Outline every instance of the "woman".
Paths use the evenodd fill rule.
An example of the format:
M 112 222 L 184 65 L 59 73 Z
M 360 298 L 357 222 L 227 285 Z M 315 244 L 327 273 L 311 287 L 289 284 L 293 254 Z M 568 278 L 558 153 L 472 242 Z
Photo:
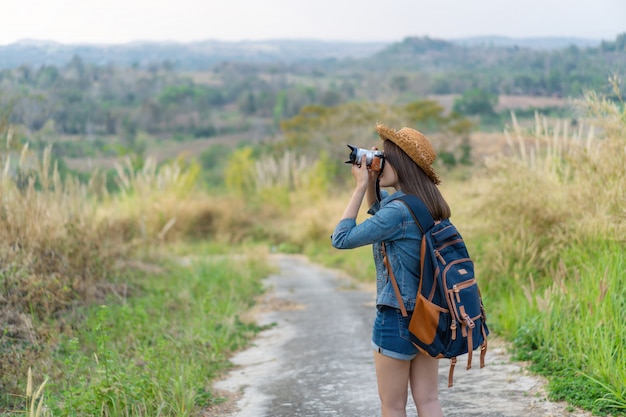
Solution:
M 352 173 L 356 181 L 355 190 L 332 236 L 333 247 L 346 250 L 372 243 L 377 276 L 377 312 L 372 334 L 376 373 L 383 417 L 406 416 L 406 406 L 409 386 L 420 417 L 442 417 L 443 413 L 438 397 L 438 360 L 419 352 L 408 338 L 408 327 L 414 305 L 419 281 L 419 249 L 422 235 L 408 208 L 396 198 L 406 193 L 416 195 L 426 204 L 434 220 L 440 220 L 450 217 L 450 209 L 437 187 L 440 182 L 432 166 L 436 156 L 434 150 L 426 137 L 416 130 L 406 127 L 397 131 L 378 124 L 376 129 L 383 142 L 384 163 L 381 172 L 372 172 L 366 165 L 365 155 L 360 164 L 352 165 Z M 403 302 L 410 314 L 403 318 L 398 300 L 383 260 L 383 242 L 385 242 L 385 253 L 394 273 Z M 364 197 L 370 208 L 368 212 L 372 217 L 357 225 L 356 218 Z M 385 190 L 379 191 L 379 187 L 392 187 L 396 191 L 390 195 Z

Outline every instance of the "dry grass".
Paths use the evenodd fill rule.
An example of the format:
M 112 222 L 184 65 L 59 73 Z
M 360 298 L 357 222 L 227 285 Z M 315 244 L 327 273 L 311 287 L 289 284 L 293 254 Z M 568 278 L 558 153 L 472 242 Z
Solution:
M 55 167 L 51 165 L 49 148 L 40 160 L 28 152 L 28 147 L 24 146 L 18 159 L 13 152 L 8 151 L 3 154 L 4 168 L 0 177 L 0 260 L 1 265 L 0 322 L 4 330 L 0 337 L 0 345 L 3 355 L 0 361 L 0 375 L 25 375 L 29 357 L 36 360 L 47 337 L 47 318 L 58 314 L 79 302 L 97 299 L 101 295 L 98 283 L 107 279 L 115 259 L 124 249 L 124 244 L 120 237 L 110 234 L 93 221 L 95 207 L 89 197 L 89 185 L 82 185 L 70 178 L 62 181 Z M 9 392 L 15 388 L 15 380 L 1 378 L 0 390 Z M 4 131 L 7 149 L 11 149 L 11 131 Z
M 538 116 L 533 129 L 525 129 L 515 122 L 508 134 L 511 155 L 488 158 L 484 176 L 473 180 L 470 186 L 473 194 L 463 214 L 480 249 L 477 253 L 477 269 L 481 271 L 488 303 L 492 303 L 499 331 L 518 342 L 523 354 L 529 355 L 543 372 L 559 374 L 551 388 L 555 394 L 591 409 L 615 410 L 624 406 L 624 367 L 617 341 L 623 339 L 624 293 L 623 255 L 626 227 L 626 113 L 623 105 L 590 92 L 582 103 L 587 115 L 577 130 L 571 130 L 566 122 L 552 123 Z M 586 375 L 590 381 L 580 382 L 580 374 Z M 578 388 L 582 395 L 571 395 Z
M 9 145 L 1 155 L 4 169 L 0 175 L 0 323 L 3 330 L 0 336 L 0 393 L 19 393 L 17 375 L 26 375 L 27 367 L 44 360 L 51 336 L 57 331 L 48 327 L 49 318 L 59 318 L 78 305 L 103 300 L 106 294 L 116 290 L 115 281 L 121 267 L 133 265 L 132 259 L 143 253 L 137 250 L 184 238 L 211 238 L 228 242 L 238 242 L 250 235 L 252 212 L 240 198 L 216 197 L 197 192 L 195 185 L 199 170 L 197 166 L 179 161 L 157 168 L 155 160 L 148 160 L 141 170 L 135 170 L 128 164 L 118 166 L 118 177 L 122 193 L 107 195 L 100 176 L 96 173 L 88 184 L 81 184 L 70 176 L 63 181 L 51 160 L 50 148 L 40 157 L 31 153 L 25 145 L 19 154 L 12 149 L 10 128 L 0 132 Z
M 443 192 L 453 208 L 453 219 L 471 242 L 476 238 L 479 245 L 476 255 L 480 266 L 491 273 L 495 285 L 531 285 L 533 277 L 542 276 L 549 280 L 558 265 L 559 254 L 579 243 L 606 239 L 622 241 L 626 228 L 626 147 L 624 143 L 626 136 L 626 115 L 621 105 L 590 93 L 578 105 L 587 113 L 575 130 L 566 120 L 550 120 L 538 115 L 532 128 L 521 126 L 514 117 L 510 129 L 504 132 L 505 146 L 500 138 L 493 138 L 494 152 L 485 152 L 483 171 L 476 172 L 470 181 L 461 184 L 444 182 Z
M 498 95 L 498 103 L 495 110 L 498 111 L 534 108 L 561 107 L 565 107 L 571 104 L 570 99 L 557 97 L 542 97 L 534 96 L 512 95 Z M 428 98 L 436 101 L 449 111 L 452 109 L 455 99 L 460 97 L 460 95 L 448 94 L 446 95 L 429 95 Z

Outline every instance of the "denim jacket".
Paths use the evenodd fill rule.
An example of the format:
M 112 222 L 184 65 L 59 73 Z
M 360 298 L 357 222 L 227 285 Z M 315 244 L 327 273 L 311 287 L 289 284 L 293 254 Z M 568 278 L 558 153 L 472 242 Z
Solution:
M 391 195 L 381 189 L 381 201 L 374 204 L 367 213 L 374 215 L 357 225 L 356 220 L 351 218 L 343 219 L 338 223 L 331 237 L 332 245 L 339 249 L 350 249 L 373 243 L 373 253 L 377 277 L 377 293 L 376 302 L 377 306 L 385 305 L 396 308 L 400 307 L 387 271 L 383 261 L 382 246 L 381 242 L 385 242 L 387 256 L 392 268 L 402 296 L 405 307 L 409 312 L 414 309 L 419 277 L 420 257 L 419 253 L 422 235 L 412 216 L 408 207 L 404 203 L 394 199 L 405 194 L 400 190 Z

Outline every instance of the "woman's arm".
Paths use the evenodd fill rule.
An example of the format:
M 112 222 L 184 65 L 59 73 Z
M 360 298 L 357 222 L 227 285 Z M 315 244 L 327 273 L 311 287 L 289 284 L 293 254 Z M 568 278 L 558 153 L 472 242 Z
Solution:
M 349 249 L 370 244 L 376 242 L 394 240 L 403 237 L 405 228 L 403 226 L 404 220 L 408 220 L 409 215 L 406 206 L 399 202 L 392 202 L 358 225 L 356 223 L 356 219 L 350 217 L 342 219 L 335 228 L 331 237 L 331 242 L 334 247 L 340 249 Z
M 368 183 L 366 193 L 366 198 L 369 208 L 379 199 L 376 192 L 376 183 L 379 173 L 370 171 L 370 180 Z

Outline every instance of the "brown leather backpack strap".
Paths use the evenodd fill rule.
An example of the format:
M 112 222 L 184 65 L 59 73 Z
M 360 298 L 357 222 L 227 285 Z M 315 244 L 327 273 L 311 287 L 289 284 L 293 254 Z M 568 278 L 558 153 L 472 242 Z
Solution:
M 481 330 L 483 334 L 484 341 L 482 345 L 481 344 L 480 363 L 480 368 L 483 368 L 485 365 L 485 357 L 487 350 L 487 336 L 484 325 Z
M 385 243 L 382 241 L 383 261 L 388 271 L 390 279 L 392 283 L 393 288 L 400 307 L 401 312 L 403 317 L 407 317 L 408 314 L 404 305 L 402 297 L 396 280 L 386 253 Z
M 456 357 L 452 357 L 450 360 L 450 365 L 448 379 L 448 386 L 449 388 L 453 386 L 453 376 L 455 367 L 457 360 L 457 358 Z

